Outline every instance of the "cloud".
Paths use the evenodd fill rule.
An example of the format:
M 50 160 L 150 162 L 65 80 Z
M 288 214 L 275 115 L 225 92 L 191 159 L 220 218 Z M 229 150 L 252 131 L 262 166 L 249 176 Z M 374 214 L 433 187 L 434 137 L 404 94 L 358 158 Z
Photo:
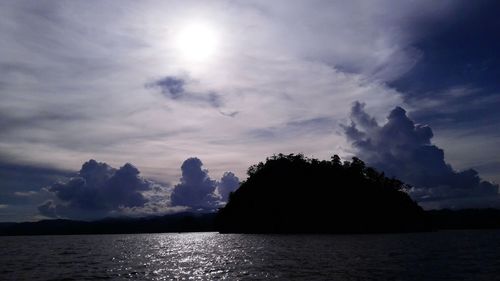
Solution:
M 203 12 L 200 16 L 189 14 L 191 2 L 128 2 L 124 4 L 102 3 L 95 5 L 76 1 L 59 5 L 2 4 L 2 40 L 2 49 L 7 55 L 1 58 L 10 74 L 2 79 L 7 90 L 2 92 L 3 110 L 10 117 L 25 118 L 28 112 L 30 120 L 36 120 L 46 112 L 56 113 L 65 118 L 43 120 L 42 124 L 28 123 L 2 135 L 2 149 L 11 151 L 23 159 L 78 169 L 83 160 L 96 157 L 119 163 L 130 161 L 140 166 L 142 174 L 152 176 L 166 163 L 169 167 L 191 155 L 197 155 L 210 164 L 211 172 L 219 174 L 230 169 L 241 177 L 249 165 L 277 151 L 313 154 L 319 157 L 329 157 L 332 143 L 344 144 L 341 137 L 310 130 L 311 123 L 295 123 L 304 120 L 332 117 L 332 129 L 346 113 L 352 98 L 369 99 L 388 107 L 398 102 L 398 94 L 381 84 L 368 79 L 374 73 L 398 72 L 387 66 L 397 62 L 397 69 L 410 67 L 414 58 L 405 28 L 407 20 L 404 16 L 418 9 L 426 17 L 429 11 L 442 11 L 441 6 L 428 1 L 423 4 L 397 4 L 398 14 L 393 13 L 394 3 L 379 0 L 373 4 L 358 2 L 351 4 L 323 1 L 310 3 L 269 1 L 196 4 Z M 214 61 L 193 67 L 180 61 L 172 45 L 176 30 L 182 27 L 187 19 L 209 20 L 221 33 L 220 52 Z M 251 132 L 268 128 L 287 128 L 275 134 L 278 141 L 251 136 Z M 164 180 L 179 177 L 176 168 L 167 168 L 160 177 Z M 185 98 L 187 93 L 206 94 L 217 93 L 197 102 Z M 289 137 L 294 121 L 298 130 L 309 132 L 301 136 Z M 149 81 L 158 81 L 154 89 L 142 87 Z
M 127 216 L 132 217 L 155 216 L 174 213 L 188 211 L 190 207 L 184 206 L 172 206 L 171 201 L 171 195 L 173 188 L 167 185 L 154 184 L 150 190 L 142 192 L 142 194 L 147 201 L 144 206 L 136 207 L 126 207 L 122 206 L 118 209 L 111 212 L 111 215 Z
M 423 14 L 431 9 L 416 9 L 399 3 L 397 17 L 393 12 L 393 2 L 379 1 L 376 12 L 360 3 L 353 5 L 324 1 L 313 3 L 261 1 L 244 3 L 239 1 L 208 3 L 164 1 L 89 4 L 85 1 L 73 1 L 62 4 L 1 3 L 0 50 L 5 55 L 0 57 L 1 84 L 0 127 L 8 128 L 0 138 L 0 150 L 12 152 L 20 161 L 43 163 L 78 170 L 83 160 L 98 157 L 117 164 L 132 160 L 146 176 L 159 175 L 158 171 L 167 164 L 160 177 L 163 181 L 179 176 L 174 164 L 195 154 L 211 165 L 211 172 L 220 174 L 230 169 L 242 177 L 249 165 L 277 151 L 305 153 L 328 157 L 332 141 L 341 143 L 342 137 L 316 133 L 288 139 L 283 133 L 283 141 L 278 143 L 251 137 L 249 132 L 260 129 L 285 127 L 294 122 L 331 116 L 335 123 L 347 113 L 347 105 L 355 98 L 366 100 L 383 108 L 399 103 L 399 94 L 381 83 L 369 79 L 374 69 L 388 69 L 387 63 L 409 61 L 395 57 L 413 57 L 405 51 L 410 44 L 401 34 L 409 34 L 404 30 L 385 32 L 387 26 L 404 26 L 400 13 L 418 10 Z M 216 28 L 221 37 L 220 48 L 214 59 L 201 64 L 189 64 L 179 56 L 175 41 L 176 33 L 184 27 L 189 19 L 207 21 Z M 420 5 L 439 10 L 433 2 Z M 360 15 L 356 19 L 348 14 Z
M 105 163 L 101 163 L 94 160 L 90 160 L 83 164 L 77 176 L 72 178 L 66 182 L 58 182 L 50 186 L 49 191 L 55 194 L 59 202 L 48 201 L 38 207 L 39 212 L 44 215 L 53 217 L 57 216 L 61 217 L 80 218 L 88 219 L 105 216 L 122 208 L 137 208 L 144 207 L 149 200 L 144 197 L 143 192 L 150 191 L 155 187 L 155 183 L 144 179 L 139 176 L 140 172 L 136 167 L 128 163 L 118 169 L 115 169 Z
M 237 111 L 230 112 L 226 112 L 220 111 L 221 114 L 228 117 L 232 117 L 232 118 L 236 116 L 239 112 Z
M 28 191 L 26 192 L 14 192 L 15 197 L 16 196 L 23 197 L 30 197 L 35 196 L 39 193 L 36 191 Z
M 38 210 L 40 214 L 47 217 L 54 218 L 58 216 L 56 209 L 57 209 L 57 205 L 51 200 L 49 200 L 38 206 Z
M 214 209 L 224 204 L 228 199 L 229 193 L 236 190 L 240 184 L 238 177 L 233 172 L 225 172 L 219 181 L 211 179 L 208 174 L 208 170 L 203 169 L 203 163 L 199 158 L 193 157 L 185 160 L 181 166 L 182 176 L 180 179 L 180 183 L 175 186 L 170 197 L 173 206 L 184 206 L 194 210 L 198 209 L 207 210 Z
M 172 188 L 169 184 L 162 184 L 142 178 L 138 169 L 128 162 L 117 170 L 106 163 L 90 160 L 84 163 L 76 176 L 72 177 L 67 180 L 54 183 L 38 192 L 33 191 L 15 192 L 16 197 L 33 197 L 40 200 L 44 199 L 43 204 L 38 205 L 38 213 L 46 217 L 81 219 L 89 220 L 112 216 L 131 216 L 135 217 L 151 215 L 160 215 L 190 210 L 198 211 L 202 210 L 207 211 L 214 210 L 226 201 L 229 193 L 239 187 L 239 179 L 231 172 L 225 172 L 220 181 L 212 180 L 200 159 L 196 158 L 187 158 L 181 166 L 182 175 L 180 182 Z M 53 198 L 46 199 L 48 194 Z
M 208 170 L 202 168 L 203 164 L 199 158 L 188 158 L 183 163 L 181 167 L 182 172 L 182 176 L 180 179 L 180 183 L 175 186 L 171 196 L 172 205 L 177 206 L 187 206 L 195 209 L 199 208 L 204 209 L 210 209 L 217 206 L 217 198 L 214 192 L 217 186 L 217 182 L 209 177 Z
M 456 167 L 476 167 L 482 176 L 500 183 L 500 176 L 499 172 L 489 173 L 480 167 L 499 158 L 498 142 L 500 131 L 496 129 L 500 123 L 500 112 L 496 109 L 500 107 L 500 85 L 497 78 L 500 74 L 500 56 L 495 54 L 500 47 L 500 37 L 494 36 L 500 24 L 499 10 L 500 2 L 487 0 L 473 1 L 454 1 L 455 7 L 448 16 L 437 17 L 416 27 L 415 31 L 422 34 L 413 44 L 423 55 L 410 70 L 388 84 L 402 93 L 407 109 L 411 111 L 413 117 L 424 123 L 432 124 L 434 131 L 440 133 L 433 141 L 446 148 L 446 159 Z
M 46 191 L 46 187 L 59 180 L 66 180 L 75 175 L 76 172 L 55 168 L 48 164 L 30 163 L 13 163 L 16 159 L 14 157 L 0 153 L 0 204 L 9 205 L 9 209 L 2 210 L 0 216 L 0 221 L 28 221 L 33 219 L 37 212 L 35 206 L 54 197 L 51 193 Z
M 6 200 L 10 203 L 15 203 L 10 200 L 15 200 L 15 196 L 29 195 L 42 189 L 57 180 L 63 180 L 75 175 L 72 171 L 58 169 L 47 166 L 23 163 L 13 163 L 6 161 L 7 157 L 0 154 L 0 177 L 2 180 L 0 186 L 0 204 Z
M 186 82 L 182 79 L 168 76 L 164 78 L 154 82 L 151 86 L 156 86 L 160 88 L 162 94 L 173 99 L 176 99 L 181 97 L 185 92 L 184 86 Z
M 234 175 L 234 173 L 230 172 L 225 172 L 222 177 L 218 184 L 217 189 L 222 201 L 227 202 L 229 198 L 229 194 L 234 191 L 239 187 L 240 183 L 239 178 Z
M 425 32 L 426 36 L 421 36 L 414 43 L 424 54 L 412 69 L 394 82 L 393 85 L 413 96 L 425 95 L 430 92 L 438 92 L 459 85 L 468 84 L 483 88 L 492 94 L 498 92 L 500 88 L 496 79 L 500 74 L 500 57 L 493 55 L 500 46 L 500 38 L 491 35 L 496 33 L 499 23 L 498 12 L 500 5 L 497 1 L 462 1 L 455 1 L 456 7 L 450 17 L 440 17 L 419 26 L 420 32 Z M 458 45 L 462 46 L 456 49 Z
M 189 1 L 128 1 L 124 3 L 76 1 L 60 3 L 31 3 L 20 1 L 3 1 L 0 5 L 0 100 L 0 151 L 9 151 L 19 163 L 45 163 L 55 168 L 79 170 L 83 160 L 98 157 L 112 163 L 132 162 L 141 168 L 141 175 L 163 181 L 179 178 L 178 163 L 193 154 L 201 158 L 213 174 L 220 175 L 229 169 L 242 178 L 248 166 L 278 151 L 285 153 L 301 152 L 324 159 L 349 147 L 342 135 L 334 133 L 347 114 L 352 100 L 362 100 L 370 104 L 372 113 L 378 118 L 401 101 L 401 94 L 388 86 L 386 80 L 394 79 L 413 67 L 423 55 L 414 43 L 416 37 L 422 38 L 426 35 L 414 31 L 422 24 L 437 18 L 447 20 L 456 1 L 393 1 L 385 0 L 363 1 L 276 1 L 193 2 Z M 178 53 L 175 44 L 176 33 L 191 21 L 205 21 L 214 26 L 221 37 L 217 55 L 202 64 L 187 63 Z M 491 161 L 497 153 L 496 142 L 491 141 L 493 147 L 486 160 Z M 21 190 L 9 190 L 10 195 L 17 191 L 38 190 L 28 186 Z
M 357 154 L 369 164 L 391 176 L 397 177 L 414 186 L 410 193 L 413 198 L 420 202 L 433 202 L 432 206 L 437 207 L 457 206 L 458 202 L 462 205 L 457 207 L 467 207 L 467 198 L 477 206 L 478 198 L 493 199 L 498 200 L 498 186 L 487 181 L 483 181 L 475 170 L 469 169 L 459 172 L 454 170 L 451 165 L 445 162 L 443 150 L 431 143 L 433 133 L 430 127 L 426 125 L 416 124 L 406 115 L 406 111 L 402 107 L 397 107 L 392 110 L 387 118 L 387 122 L 383 125 L 378 125 L 375 119 L 366 113 L 364 109 L 364 104 L 355 101 L 351 109 L 351 125 L 344 126 L 344 133 L 353 146 L 357 150 Z M 489 204 L 490 200 L 482 200 Z
M 213 91 L 205 91 L 201 92 L 191 91 L 186 90 L 188 82 L 191 83 L 195 82 L 186 79 L 173 76 L 168 76 L 153 82 L 145 85 L 146 88 L 158 88 L 164 96 L 170 99 L 178 101 L 182 101 L 195 104 L 208 105 L 214 108 L 219 108 L 224 105 L 220 95 Z M 229 116 L 227 115 L 221 112 L 222 115 Z M 230 115 L 229 115 L 231 117 L 235 117 Z

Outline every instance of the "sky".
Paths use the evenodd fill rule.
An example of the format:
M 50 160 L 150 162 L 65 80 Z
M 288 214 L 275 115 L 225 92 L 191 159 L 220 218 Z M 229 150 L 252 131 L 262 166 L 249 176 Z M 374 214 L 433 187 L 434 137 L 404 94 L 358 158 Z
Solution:
M 500 4 L 496 1 L 409 1 L 258 1 L 0 1 L 0 205 L 0 221 L 29 221 L 50 218 L 93 219 L 113 215 L 137 216 L 222 207 L 230 192 L 245 178 L 248 167 L 276 153 L 300 153 L 323 160 L 337 154 L 346 159 L 356 155 L 378 169 L 407 181 L 415 187 L 409 194 L 426 208 L 500 207 L 497 184 L 500 180 L 500 82 L 500 36 Z M 395 168 L 393 163 L 406 163 Z

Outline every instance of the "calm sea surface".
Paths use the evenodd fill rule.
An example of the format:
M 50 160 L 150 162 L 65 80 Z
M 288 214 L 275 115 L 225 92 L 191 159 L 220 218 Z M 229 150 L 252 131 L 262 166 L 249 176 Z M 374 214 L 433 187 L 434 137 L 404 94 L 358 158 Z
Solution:
M 207 233 L 65 236 L 0 237 L 0 280 L 83 280 L 106 279 L 118 280 L 127 279 L 150 280 L 211 280 L 215 279 L 238 280 L 263 280 L 268 279 L 293 280 L 500 280 L 500 231 L 444 231 L 432 233 L 369 235 L 242 235 Z

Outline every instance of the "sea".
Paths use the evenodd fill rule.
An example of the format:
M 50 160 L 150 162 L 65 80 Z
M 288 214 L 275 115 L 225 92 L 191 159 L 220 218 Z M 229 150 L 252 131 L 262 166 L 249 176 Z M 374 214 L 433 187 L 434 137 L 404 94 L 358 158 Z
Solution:
M 29 236 L 0 237 L 0 280 L 220 280 L 454 280 L 482 280 L 489 281 L 500 280 L 500 230 L 461 230 L 423 233 L 354 235 L 262 235 L 203 233 L 180 233 L 113 235 Z

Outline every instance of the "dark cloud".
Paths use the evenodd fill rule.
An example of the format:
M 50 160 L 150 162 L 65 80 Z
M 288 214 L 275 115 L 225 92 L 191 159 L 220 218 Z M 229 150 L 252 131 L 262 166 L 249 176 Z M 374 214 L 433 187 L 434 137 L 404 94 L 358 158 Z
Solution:
M 500 77 L 500 56 L 496 55 L 500 47 L 500 38 L 497 34 L 500 27 L 500 1 L 484 0 L 473 1 L 459 0 L 454 2 L 456 6 L 447 17 L 437 17 L 432 20 L 428 20 L 416 26 L 414 32 L 422 34 L 412 45 L 422 52 L 422 56 L 412 69 L 394 81 L 388 81 L 390 86 L 395 87 L 403 96 L 407 103 L 418 109 L 411 113 L 424 122 L 432 122 L 434 129 L 447 128 L 459 128 L 474 129 L 476 134 L 499 138 L 495 130 L 491 130 L 490 125 L 500 123 L 500 111 L 496 110 L 500 106 L 498 77 Z
M 76 172 L 49 167 L 44 167 L 40 165 L 30 164 L 14 163 L 6 162 L 0 159 L 0 177 L 2 180 L 0 184 L 1 188 L 0 190 L 27 191 L 40 188 L 48 185 L 58 179 L 63 179 L 74 175 Z
M 64 217 L 89 219 L 108 215 L 111 212 L 124 208 L 144 207 L 148 200 L 143 196 L 142 192 L 151 190 L 155 184 L 139 176 L 140 172 L 136 167 L 128 163 L 117 170 L 105 163 L 100 163 L 94 160 L 90 160 L 84 163 L 77 177 L 73 177 L 69 181 L 54 183 L 48 190 L 56 195 L 59 203 L 48 201 L 38 207 L 41 214 Z
M 240 183 L 239 178 L 234 175 L 234 173 L 230 172 L 225 172 L 220 181 L 218 184 L 217 189 L 222 201 L 227 202 L 230 193 L 233 192 L 239 187 Z
M 21 205 L 34 204 L 33 200 L 37 198 L 39 203 L 45 186 L 46 187 L 59 180 L 66 180 L 75 174 L 75 172 L 49 167 L 44 167 L 40 165 L 4 162 L 6 161 L 0 159 L 0 204 Z
M 223 115 L 229 117 L 234 117 L 239 114 L 239 111 L 226 112 L 220 111 L 219 112 Z
M 57 207 L 55 203 L 51 200 L 49 200 L 38 206 L 38 212 L 44 216 L 53 218 L 57 217 L 56 209 Z
M 429 126 L 416 124 L 406 115 L 406 111 L 402 107 L 397 107 L 390 112 L 387 123 L 381 126 L 364 111 L 364 104 L 357 102 L 353 106 L 351 112 L 351 125 L 344 127 L 345 134 L 357 150 L 360 158 L 364 159 L 369 165 L 373 166 L 389 175 L 399 178 L 416 187 L 411 190 L 411 195 L 418 201 L 423 202 L 428 201 L 432 202 L 459 199 L 463 207 L 467 207 L 466 199 L 477 202 L 478 198 L 484 197 L 498 199 L 498 186 L 487 181 L 483 181 L 475 170 L 471 169 L 457 172 L 444 159 L 444 151 L 431 143 L 433 132 Z M 459 201 L 455 200 L 454 204 Z
M 152 85 L 159 87 L 161 90 L 162 94 L 174 99 L 178 98 L 185 92 L 184 88 L 185 82 L 184 80 L 179 78 L 168 76 L 155 82 Z
M 75 176 L 76 172 L 54 168 L 47 165 L 43 165 L 30 163 L 14 163 L 15 157 L 0 154 L 0 206 L 8 205 L 8 208 L 2 208 L 0 211 L 0 221 L 25 221 L 32 220 L 37 213 L 36 206 L 42 202 L 52 199 L 54 195 L 47 191 L 46 187 L 59 180 L 63 181 Z
M 12 190 L 9 198 L 13 200 L 2 200 L 5 206 L 9 205 L 18 201 L 28 203 L 30 207 L 38 203 L 38 213 L 46 217 L 80 219 L 89 220 L 118 215 L 125 216 L 133 216 L 156 215 L 184 211 L 188 209 L 209 211 L 221 206 L 227 199 L 229 192 L 234 191 L 239 185 L 239 180 L 232 172 L 226 172 L 219 182 L 210 178 L 201 161 L 197 158 L 188 158 L 181 167 L 182 177 L 179 183 L 173 189 L 167 184 L 159 184 L 141 177 L 138 169 L 132 165 L 128 163 L 118 169 L 116 169 L 105 163 L 90 160 L 83 164 L 80 170 L 61 178 L 54 178 L 51 174 L 52 170 L 29 167 L 24 167 L 30 174 L 34 172 L 41 173 L 35 180 L 41 180 L 44 173 L 47 173 L 44 187 L 38 190 L 20 189 Z M 15 166 L 10 167 L 9 174 L 14 176 Z M 26 220 L 25 215 L 22 220 Z
M 221 97 L 218 93 L 213 91 L 203 92 L 192 92 L 185 89 L 187 84 L 189 80 L 182 78 L 172 76 L 168 76 L 159 80 L 146 84 L 146 88 L 159 88 L 162 94 L 166 97 L 175 100 L 194 103 L 198 103 L 202 105 L 207 105 L 211 107 L 219 109 L 224 105 L 223 101 Z M 233 117 L 237 114 L 230 115 L 222 114 L 226 116 Z
M 217 186 L 217 182 L 209 177 L 208 170 L 202 168 L 203 164 L 199 158 L 189 158 L 183 162 L 181 168 L 182 172 L 182 176 L 179 184 L 176 185 L 171 195 L 172 206 L 187 206 L 196 209 L 211 209 L 217 206 L 218 203 L 217 198 L 214 192 Z
M 500 26 L 500 19 L 498 15 L 500 11 L 500 5 L 499 1 L 485 0 L 471 1 L 459 0 L 456 7 L 448 17 L 436 17 L 431 21 L 421 22 L 414 31 L 425 35 L 420 37 L 413 45 L 423 53 L 422 57 L 411 70 L 391 84 L 404 92 L 414 95 L 436 91 L 461 84 L 478 85 L 491 91 L 496 91 L 500 90 L 497 78 L 500 74 L 500 57 L 496 55 L 500 45 L 500 38 L 496 35 Z

